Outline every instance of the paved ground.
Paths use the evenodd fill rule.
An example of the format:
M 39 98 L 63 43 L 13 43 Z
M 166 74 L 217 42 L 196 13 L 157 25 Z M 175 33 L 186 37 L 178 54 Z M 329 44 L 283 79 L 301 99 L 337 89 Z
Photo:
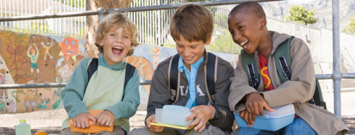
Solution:
M 8 114 L 1 114 L 0 117 L 0 135 L 15 135 L 14 126 L 15 125 L 19 123 L 17 122 L 21 119 L 26 119 L 27 121 L 31 126 L 32 130 L 32 134 L 33 134 L 39 131 L 44 131 L 50 135 L 59 135 L 60 131 L 60 127 L 63 120 L 66 116 L 64 109 L 59 109 L 61 110 L 45 111 L 40 111 L 28 113 Z M 131 129 L 136 128 L 143 127 L 144 125 L 143 121 L 146 114 L 145 111 L 138 111 L 136 115 L 130 119 L 131 127 Z M 349 127 L 351 131 L 348 135 L 355 135 L 355 115 L 351 115 L 353 116 L 343 116 L 343 120 L 347 125 Z

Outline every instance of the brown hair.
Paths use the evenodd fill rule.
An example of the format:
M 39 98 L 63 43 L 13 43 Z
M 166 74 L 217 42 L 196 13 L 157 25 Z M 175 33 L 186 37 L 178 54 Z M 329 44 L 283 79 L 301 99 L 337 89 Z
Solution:
M 119 13 L 113 13 L 109 14 L 101 20 L 96 31 L 95 32 L 95 45 L 97 46 L 100 53 L 103 53 L 103 47 L 98 44 L 98 42 L 101 42 L 104 37 L 105 34 L 113 27 L 124 28 L 124 30 L 128 30 L 131 34 L 131 46 L 132 48 L 128 51 L 127 56 L 131 56 L 133 54 L 135 45 L 136 46 L 138 46 L 137 35 L 137 31 L 136 27 L 130 19 L 124 15 Z
M 213 18 L 210 12 L 205 8 L 199 5 L 191 4 L 187 4 L 177 9 L 172 17 L 170 27 L 170 33 L 172 37 L 175 41 L 180 39 L 180 34 L 185 39 L 190 42 L 195 41 L 201 41 L 201 40 L 206 43 L 210 38 L 212 36 L 213 30 Z

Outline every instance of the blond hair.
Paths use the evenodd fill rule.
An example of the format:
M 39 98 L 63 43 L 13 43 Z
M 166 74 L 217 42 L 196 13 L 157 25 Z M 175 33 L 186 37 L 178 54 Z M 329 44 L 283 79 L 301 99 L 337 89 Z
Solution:
M 137 30 L 135 25 L 129 18 L 122 14 L 118 13 L 111 13 L 104 17 L 100 22 L 96 31 L 95 32 L 95 44 L 97 47 L 100 53 L 103 53 L 103 47 L 99 45 L 99 41 L 100 42 L 103 40 L 104 36 L 112 27 L 122 28 L 125 30 L 127 30 L 132 34 L 130 35 L 131 39 L 131 49 L 128 51 L 127 56 L 131 56 L 133 54 L 135 45 L 136 46 L 138 46 L 137 35 Z

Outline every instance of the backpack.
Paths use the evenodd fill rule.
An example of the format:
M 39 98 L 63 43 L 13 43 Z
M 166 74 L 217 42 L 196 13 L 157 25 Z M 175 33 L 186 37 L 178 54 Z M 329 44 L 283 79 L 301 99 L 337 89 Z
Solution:
M 181 57 L 177 54 L 170 59 L 169 67 L 168 72 L 168 78 L 169 82 L 168 86 L 170 89 L 170 102 L 173 103 L 174 103 L 178 100 L 178 96 L 179 92 L 177 89 L 178 87 L 176 86 L 180 85 L 180 72 L 178 72 L 178 65 L 179 57 Z M 215 74 L 217 70 L 218 57 L 215 55 L 211 53 L 205 52 L 208 53 L 207 58 L 207 68 L 205 73 L 207 85 L 208 87 L 207 94 L 211 103 L 213 104 L 215 101 L 215 96 L 214 98 L 215 91 L 214 91 L 216 79 L 217 79 L 216 74 Z
M 278 62 L 280 64 L 276 64 L 278 75 L 282 83 L 291 79 L 291 73 L 292 73 L 290 69 L 292 62 L 292 60 L 290 54 L 290 43 L 293 38 L 294 37 L 290 37 L 290 38 L 279 45 L 275 52 L 274 57 L 276 63 Z M 260 74 L 257 70 L 255 64 L 256 66 L 256 61 L 254 55 L 255 54 L 248 54 L 243 51 L 241 51 L 241 56 L 243 63 L 243 67 L 248 77 L 249 86 L 253 87 L 253 88 L 257 89 L 260 82 L 259 80 L 260 78 Z M 316 86 L 314 94 L 312 99 L 308 101 L 309 103 L 314 104 L 325 109 L 326 109 L 326 103 L 324 102 L 321 90 L 318 79 L 316 77 L 315 82 L 316 80 Z
M 88 82 L 89 82 L 92 76 L 97 69 L 98 67 L 98 59 L 96 58 L 92 58 L 92 59 L 89 65 L 87 70 L 88 78 Z M 124 89 L 127 83 L 132 77 L 134 73 L 136 68 L 130 64 L 128 63 L 127 62 L 125 73 L 124 87 L 123 87 Z M 84 94 L 86 90 L 85 88 L 84 92 Z M 123 101 L 123 98 L 122 99 Z

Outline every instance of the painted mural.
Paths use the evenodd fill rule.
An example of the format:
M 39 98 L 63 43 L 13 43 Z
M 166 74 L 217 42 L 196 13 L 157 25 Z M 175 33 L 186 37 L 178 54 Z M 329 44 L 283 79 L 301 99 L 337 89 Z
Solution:
M 19 84 L 42 83 L 64 83 L 68 82 L 76 66 L 84 57 L 84 40 L 70 37 L 44 36 L 0 31 L 0 84 Z M 58 109 L 63 107 L 61 99 L 61 92 L 62 88 L 33 88 L 29 89 L 0 89 L 0 113 L 30 112 L 32 111 Z M 151 80 L 155 69 L 160 62 L 171 56 L 176 54 L 176 49 L 174 48 L 161 47 L 149 45 L 139 45 L 135 50 L 134 55 L 126 58 L 126 61 L 136 67 L 140 76 L 140 81 Z M 141 104 L 138 108 L 145 111 L 147 103 L 150 89 L 150 85 L 141 85 L 139 90 L 141 99 Z M 214 53 L 227 60 L 235 67 L 236 65 L 237 55 Z
M 60 37 L 50 36 L 46 37 L 44 36 L 0 31 L 0 84 L 18 84 L 67 82 L 70 78 L 71 74 L 79 61 L 84 58 L 83 53 L 84 47 L 83 49 L 84 40 L 67 37 Z M 32 111 L 53 109 L 62 108 L 60 94 L 61 88 L 33 88 L 31 89 L 0 89 L 0 113 L 28 112 Z

